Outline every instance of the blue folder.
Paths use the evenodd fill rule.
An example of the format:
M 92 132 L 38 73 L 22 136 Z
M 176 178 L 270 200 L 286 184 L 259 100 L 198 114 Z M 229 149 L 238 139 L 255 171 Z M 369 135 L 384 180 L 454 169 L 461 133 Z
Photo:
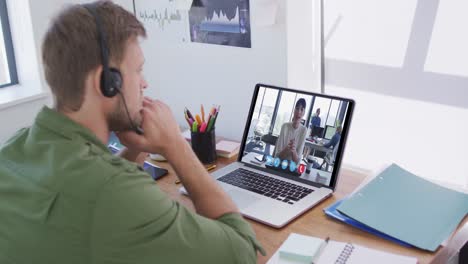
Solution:
M 387 168 L 365 186 L 342 202 L 337 208 L 339 212 L 359 222 L 395 238 L 399 239 L 424 250 L 435 251 L 445 239 L 449 237 L 463 219 L 468 214 L 468 194 L 463 193 L 448 189 L 415 175 L 394 164 Z
M 330 206 L 324 209 L 324 213 L 329 217 L 339 221 L 347 224 L 364 231 L 377 236 L 396 243 L 406 247 L 413 247 L 410 244 L 387 235 L 379 231 L 365 225 L 357 221 L 342 214 L 336 209 L 345 199 L 336 202 Z

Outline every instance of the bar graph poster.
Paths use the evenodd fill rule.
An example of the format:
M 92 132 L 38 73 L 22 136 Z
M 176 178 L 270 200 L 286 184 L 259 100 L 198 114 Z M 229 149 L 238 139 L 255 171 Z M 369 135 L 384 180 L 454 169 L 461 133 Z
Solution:
M 250 6 L 248 0 L 193 0 L 189 13 L 190 38 L 192 42 L 212 44 L 232 46 L 236 47 L 251 48 Z
M 159 42 L 180 43 L 186 43 L 190 42 L 190 38 L 188 16 L 188 12 L 191 6 L 192 0 L 159 0 L 155 1 L 151 0 L 133 0 L 133 6 L 135 15 L 145 26 L 149 37 L 153 38 L 157 38 Z

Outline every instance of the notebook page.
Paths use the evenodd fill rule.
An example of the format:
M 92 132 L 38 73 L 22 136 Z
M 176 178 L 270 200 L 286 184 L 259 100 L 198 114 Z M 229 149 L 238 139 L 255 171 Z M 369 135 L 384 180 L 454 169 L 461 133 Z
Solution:
M 320 257 L 317 264 L 327 264 L 331 263 L 342 264 L 357 264 L 368 263 L 391 264 L 417 264 L 417 258 L 408 257 L 394 254 L 372 249 L 357 245 L 334 241 L 330 241 Z

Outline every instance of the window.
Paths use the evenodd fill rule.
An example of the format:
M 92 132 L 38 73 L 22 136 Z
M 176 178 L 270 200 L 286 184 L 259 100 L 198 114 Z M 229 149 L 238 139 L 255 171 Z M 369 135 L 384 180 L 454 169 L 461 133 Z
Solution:
M 317 97 L 315 100 L 313 108 L 313 114 L 315 114 L 318 108 L 319 110 L 320 108 L 320 114 L 321 122 L 320 127 L 325 127 L 325 123 L 327 119 L 330 106 L 331 102 L 331 99 L 321 97 Z
M 313 96 L 287 91 L 278 91 L 274 89 L 267 89 L 263 88 L 260 88 L 253 114 L 252 123 L 255 131 L 259 134 L 265 135 L 266 134 L 270 134 L 277 137 L 280 133 L 281 128 L 284 123 L 293 121 L 292 120 L 295 109 L 295 105 L 298 100 L 302 98 L 306 100 L 306 106 L 303 118 L 304 125 L 308 121 L 313 100 Z M 327 99 L 328 105 L 330 104 L 330 99 Z M 337 109 L 338 111 L 338 104 Z
M 296 93 L 283 91 L 281 95 L 281 99 L 277 113 L 274 127 L 273 132 L 274 135 L 279 135 L 281 128 L 281 126 L 285 123 L 290 121 L 291 119 L 292 110 L 294 106 L 296 99 Z
M 278 106 L 276 110 L 275 122 L 272 124 L 273 128 L 272 135 L 279 136 L 281 128 L 284 123 L 293 121 L 292 120 L 295 109 L 295 105 L 297 101 L 301 98 L 305 99 L 306 103 L 306 108 L 304 112 L 305 113 L 303 118 L 306 122 L 312 99 L 312 96 L 285 91 L 281 91 L 281 99 Z
M 271 122 L 275 108 L 277 100 L 278 94 L 278 90 L 268 89 L 264 92 L 261 106 L 259 110 L 259 115 L 258 119 L 259 119 L 257 126 L 255 130 L 260 133 L 263 134 L 267 134 L 270 132 Z
M 332 99 L 317 97 L 314 103 L 313 110 L 312 114 L 316 113 L 317 109 L 320 108 L 321 127 L 326 128 L 326 126 L 336 127 L 343 124 L 347 108 L 347 104 L 339 100 L 332 100 Z
M 16 84 L 18 83 L 14 53 L 10 28 L 7 9 L 6 0 L 0 0 L 0 64 L 0 88 Z
M 338 109 L 340 104 L 340 101 L 336 100 L 332 100 L 326 123 L 326 125 L 334 127 L 336 126 L 337 117 L 338 113 Z
M 257 119 L 258 120 L 260 116 L 260 112 L 262 105 L 265 93 L 265 88 L 263 87 L 262 86 L 259 90 L 256 103 L 255 104 L 254 112 L 253 117 L 253 119 Z

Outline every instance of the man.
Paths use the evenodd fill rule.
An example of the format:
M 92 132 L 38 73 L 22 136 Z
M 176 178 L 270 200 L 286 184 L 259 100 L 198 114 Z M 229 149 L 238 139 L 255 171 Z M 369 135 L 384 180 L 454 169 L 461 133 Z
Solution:
M 317 108 L 316 112 L 313 116 L 311 122 L 311 128 L 313 129 L 315 127 L 319 127 L 321 126 L 320 109 L 321 108 Z
M 109 1 L 100 1 L 91 5 L 72 5 L 57 16 L 46 34 L 42 48 L 42 53 L 46 79 L 55 98 L 54 109 L 43 107 L 31 128 L 21 130 L 0 148 L 0 263 L 220 263 L 256 263 L 256 250 L 261 249 L 250 226 L 242 218 L 233 202 L 208 174 L 178 131 L 178 126 L 168 106 L 161 102 L 142 97 L 147 85 L 142 73 L 144 58 L 137 38 L 146 36 L 145 29 L 132 14 Z M 167 158 L 189 193 L 197 213 L 193 213 L 166 196 L 152 180 L 135 162 L 142 152 L 160 153 Z M 111 131 L 116 131 L 120 140 L 127 148 L 121 153 L 121 157 L 112 156 L 105 145 Z M 119 71 L 123 85 L 107 86 L 111 71 L 113 79 Z M 106 70 L 105 49 L 109 52 L 108 62 L 110 69 Z M 133 131 L 140 125 L 145 134 L 139 135 Z
M 323 146 L 327 148 L 331 148 L 331 146 L 334 150 L 336 148 L 341 138 L 342 128 L 342 126 L 338 126 L 335 133 L 332 137 L 329 142 L 323 145 Z
M 279 158 L 283 160 L 291 160 L 298 164 L 299 164 L 302 154 L 304 147 L 307 130 L 305 126 L 301 125 L 301 120 L 305 113 L 306 103 L 305 98 L 300 98 L 296 103 L 293 117 L 292 122 L 288 122 L 283 124 L 281 128 L 280 133 L 275 146 L 274 156 Z

